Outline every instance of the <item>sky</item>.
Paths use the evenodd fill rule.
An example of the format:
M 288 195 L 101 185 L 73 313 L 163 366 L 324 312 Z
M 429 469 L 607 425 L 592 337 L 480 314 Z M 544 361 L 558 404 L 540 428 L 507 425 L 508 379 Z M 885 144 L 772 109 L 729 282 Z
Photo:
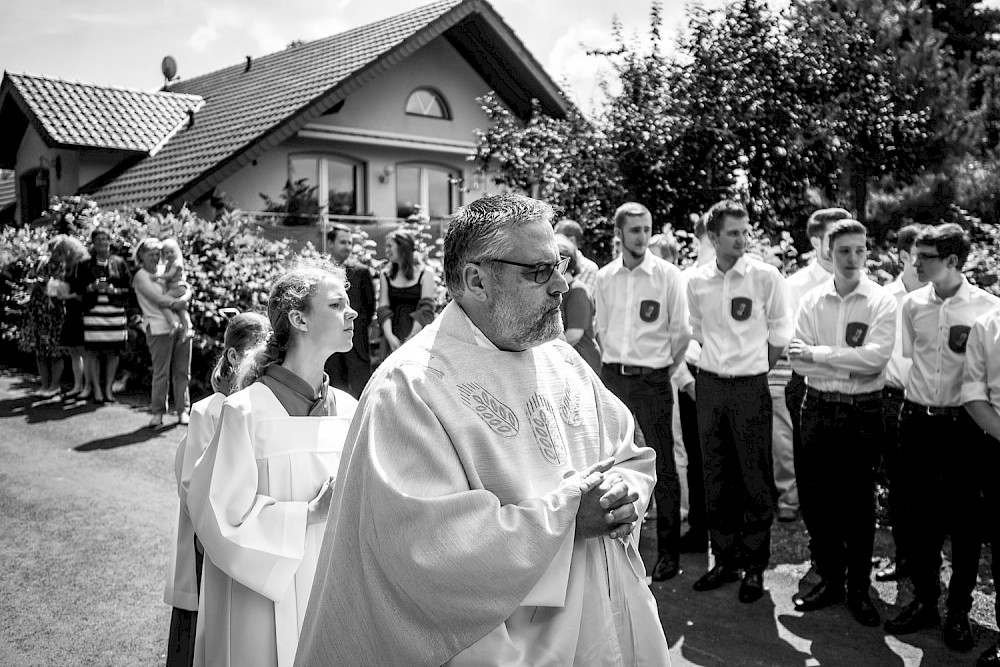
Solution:
M 16 73 L 40 74 L 64 79 L 150 90 L 162 86 L 161 61 L 168 53 L 177 61 L 179 77 L 188 78 L 242 62 L 247 55 L 256 57 L 280 50 L 293 40 L 313 40 L 428 4 L 429 0 L 84 0 L 1 0 L 0 5 L 0 69 Z M 612 47 L 612 20 L 617 15 L 627 36 L 647 40 L 651 0 L 489 0 L 491 4 L 553 78 L 585 109 L 599 98 L 600 59 L 586 54 L 587 48 Z M 683 26 L 686 5 L 695 0 L 665 0 L 662 7 L 668 32 Z M 706 6 L 719 6 L 723 0 L 699 0 Z

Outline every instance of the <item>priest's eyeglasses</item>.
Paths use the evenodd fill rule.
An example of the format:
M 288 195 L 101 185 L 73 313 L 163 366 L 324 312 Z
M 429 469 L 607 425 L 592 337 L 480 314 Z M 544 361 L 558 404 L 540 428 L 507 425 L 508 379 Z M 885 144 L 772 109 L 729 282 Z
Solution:
M 552 277 L 554 271 L 558 270 L 561 275 L 565 275 L 570 261 L 570 257 L 562 257 L 558 263 L 550 263 L 528 264 L 502 259 L 485 259 L 480 261 L 489 261 L 522 267 L 534 271 L 530 275 L 535 283 L 540 284 L 546 284 Z

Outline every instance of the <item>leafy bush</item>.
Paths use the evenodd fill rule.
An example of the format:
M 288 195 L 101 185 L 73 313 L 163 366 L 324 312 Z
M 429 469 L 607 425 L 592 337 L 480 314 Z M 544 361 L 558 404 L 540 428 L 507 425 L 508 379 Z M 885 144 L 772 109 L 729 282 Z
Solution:
M 77 197 L 53 200 L 46 217 L 50 224 L 31 229 L 6 229 L 0 232 L 0 272 L 11 286 L 4 290 L 2 325 L 3 342 L 14 342 L 20 317 L 18 302 L 24 298 L 21 283 L 25 269 L 43 250 L 47 239 L 60 232 L 75 234 L 89 244 L 89 234 L 96 225 L 109 229 L 112 237 L 112 251 L 132 262 L 133 251 L 139 241 L 149 236 L 177 239 L 183 252 L 187 278 L 193 289 L 190 311 L 195 331 L 192 360 L 192 391 L 205 390 L 212 365 L 220 351 L 227 320 L 220 309 L 231 307 L 244 311 L 265 312 L 269 287 L 295 253 L 288 242 L 265 239 L 240 212 L 223 213 L 217 221 L 206 221 L 186 209 L 162 214 L 150 214 L 138 209 L 130 213 L 101 211 L 93 202 Z M 121 367 L 135 377 L 149 377 L 149 358 L 142 338 L 123 359 Z M 299 254 L 319 255 L 310 244 Z

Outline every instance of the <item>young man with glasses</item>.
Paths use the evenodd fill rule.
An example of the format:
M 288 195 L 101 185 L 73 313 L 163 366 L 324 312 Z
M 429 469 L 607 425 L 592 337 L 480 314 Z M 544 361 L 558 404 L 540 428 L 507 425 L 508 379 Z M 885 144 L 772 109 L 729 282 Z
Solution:
M 943 636 L 947 646 L 963 652 L 975 645 L 968 618 L 977 577 L 980 549 L 979 485 L 969 479 L 982 465 L 983 433 L 962 406 L 962 377 L 970 331 L 977 318 L 999 306 L 1000 299 L 969 283 L 961 271 L 972 247 L 968 234 L 957 224 L 945 224 L 925 230 L 917 237 L 913 251 L 918 278 L 930 284 L 907 295 L 902 304 L 903 354 L 913 361 L 906 383 L 899 428 L 899 473 L 894 481 L 894 501 L 902 500 L 901 517 L 907 532 L 909 573 L 915 597 L 895 618 L 884 623 L 887 633 L 901 635 L 940 625 L 937 604 L 940 593 L 941 548 L 946 534 L 951 534 L 952 568 Z
M 680 527 L 680 484 L 673 453 L 674 442 L 672 429 L 673 403 L 671 376 L 684 355 L 691 337 L 681 273 L 677 267 L 650 252 L 648 246 L 652 233 L 651 213 L 643 204 L 630 202 L 620 205 L 614 215 L 615 235 L 621 242 L 622 254 L 600 270 L 595 284 L 596 328 L 602 348 L 602 381 L 631 410 L 649 447 L 656 452 L 657 479 L 655 488 L 658 559 L 652 574 L 653 581 L 668 580 L 679 574 Z
M 713 205 L 706 215 L 706 228 L 716 251 L 716 261 L 696 269 L 687 282 L 687 293 L 693 336 L 702 346 L 696 385 L 698 425 L 703 453 L 706 506 L 715 566 L 693 584 L 696 591 L 708 591 L 739 580 L 739 569 L 744 570 L 738 599 L 749 604 L 763 596 L 763 573 L 770 559 L 770 532 L 777 493 L 773 477 L 772 434 L 773 407 L 767 376 L 792 338 L 793 328 L 785 280 L 774 266 L 745 255 L 750 233 L 749 215 L 744 205 L 726 199 Z
M 875 628 L 881 621 L 869 595 L 871 564 L 875 530 L 875 472 L 880 453 L 879 440 L 882 433 L 882 389 L 885 383 L 885 370 L 894 344 L 897 306 L 892 294 L 866 277 L 867 235 L 865 227 L 854 219 L 831 223 L 827 236 L 834 267 L 833 277 L 806 294 L 796 315 L 796 332 L 787 350 L 794 369 L 806 378 L 806 391 L 801 413 L 803 465 L 799 475 L 801 483 L 808 486 L 818 501 L 809 508 L 812 555 L 822 580 L 810 590 L 793 598 L 797 611 L 815 610 L 845 600 L 852 616 L 863 625 Z

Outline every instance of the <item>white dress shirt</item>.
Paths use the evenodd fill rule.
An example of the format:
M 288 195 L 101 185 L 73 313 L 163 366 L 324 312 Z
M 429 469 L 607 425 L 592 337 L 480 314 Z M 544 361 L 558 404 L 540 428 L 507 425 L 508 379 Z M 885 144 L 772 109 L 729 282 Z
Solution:
M 843 297 L 838 294 L 833 277 L 811 291 L 802 299 L 796 320 L 796 337 L 813 347 L 813 362 L 792 359 L 792 369 L 806 377 L 807 385 L 820 391 L 859 394 L 879 391 L 884 387 L 886 366 L 890 358 L 895 339 L 897 304 L 893 295 L 863 275 L 855 290 Z
M 998 307 L 1000 299 L 973 285 L 963 276 L 961 286 L 955 295 L 946 299 L 939 298 L 931 283 L 910 293 L 904 298 L 902 307 L 903 338 L 903 355 L 913 362 L 905 387 L 905 396 L 908 400 L 927 406 L 957 406 L 961 404 L 962 375 L 965 362 L 967 341 L 972 325 L 978 317 Z
M 703 345 L 698 367 L 706 371 L 729 376 L 746 376 L 766 373 L 769 369 L 768 344 L 783 348 L 789 343 L 794 329 L 785 280 L 775 267 L 753 257 L 744 256 L 726 273 L 721 272 L 715 262 L 700 267 L 692 272 L 687 288 L 688 303 L 693 338 Z
M 905 387 L 907 378 L 912 364 L 911 360 L 903 356 L 902 338 L 903 334 L 902 317 L 902 301 L 908 293 L 901 276 L 884 288 L 895 297 L 897 305 L 896 341 L 886 371 L 886 384 L 901 390 Z
M 603 363 L 635 365 L 657 368 L 669 367 L 676 355 L 685 350 L 690 337 L 685 294 L 679 268 L 654 255 L 647 250 L 641 263 L 632 270 L 626 269 L 620 256 L 599 270 L 594 290 L 597 330 L 600 337 Z
M 963 404 L 975 401 L 987 401 L 1000 416 L 1000 310 L 994 310 L 976 319 L 972 327 L 969 337 L 960 399 Z
M 798 310 L 805 295 L 831 278 L 832 274 L 825 269 L 817 260 L 813 259 L 806 267 L 785 278 L 788 289 L 790 308 L 794 322 L 798 315 Z

